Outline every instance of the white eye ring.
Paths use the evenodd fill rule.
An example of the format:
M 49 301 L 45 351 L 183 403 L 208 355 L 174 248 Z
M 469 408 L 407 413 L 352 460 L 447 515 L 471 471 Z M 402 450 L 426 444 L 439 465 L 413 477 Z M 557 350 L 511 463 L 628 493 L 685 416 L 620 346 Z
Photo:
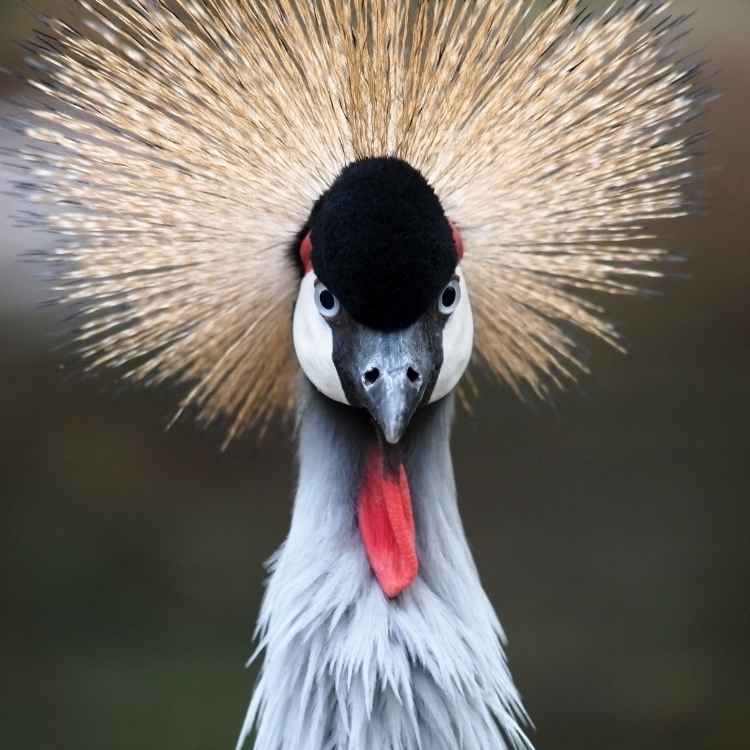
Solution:
M 461 299 L 461 288 L 459 279 L 453 278 L 446 286 L 441 293 L 439 298 L 438 305 L 439 312 L 444 315 L 451 315 L 457 308 Z
M 315 288 L 315 300 L 317 308 L 321 316 L 327 319 L 331 319 L 336 317 L 340 310 L 340 304 L 337 298 L 333 294 L 324 284 L 318 283 Z

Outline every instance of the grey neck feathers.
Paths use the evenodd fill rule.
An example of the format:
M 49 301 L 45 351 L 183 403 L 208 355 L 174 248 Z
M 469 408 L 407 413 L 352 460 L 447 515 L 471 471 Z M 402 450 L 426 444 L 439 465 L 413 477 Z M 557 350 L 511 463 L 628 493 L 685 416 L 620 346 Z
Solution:
M 241 735 L 239 747 L 254 733 L 256 750 L 496 750 L 530 746 L 519 725 L 526 718 L 502 653 L 503 633 L 495 613 L 484 592 L 466 540 L 458 510 L 449 441 L 453 412 L 452 396 L 421 410 L 413 420 L 406 444 L 406 463 L 414 509 L 421 574 L 411 587 L 393 601 L 384 596 L 369 566 L 356 521 L 356 501 L 365 451 L 373 436 L 372 427 L 358 411 L 329 401 L 304 384 L 299 417 L 300 474 L 289 537 L 269 563 L 269 578 L 257 632 L 264 663 Z

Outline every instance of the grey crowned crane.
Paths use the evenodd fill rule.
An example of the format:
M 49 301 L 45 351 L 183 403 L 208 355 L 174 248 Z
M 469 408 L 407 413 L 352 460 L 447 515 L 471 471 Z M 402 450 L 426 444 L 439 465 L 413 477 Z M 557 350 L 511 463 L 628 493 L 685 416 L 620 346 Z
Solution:
M 44 100 L 30 109 L 22 188 L 43 206 L 44 223 L 55 234 L 61 299 L 79 307 L 79 346 L 92 367 L 115 364 L 133 380 L 190 384 L 180 410 L 194 406 L 202 419 L 230 416 L 228 439 L 282 411 L 297 410 L 299 479 L 289 536 L 273 559 L 257 632 L 263 664 L 239 744 L 254 736 L 255 750 L 483 750 L 527 746 L 524 710 L 505 663 L 502 628 L 480 582 L 460 519 L 449 445 L 456 390 L 470 362 L 497 374 L 513 388 L 544 394 L 581 371 L 572 336 L 576 328 L 618 346 L 615 331 L 589 293 L 632 293 L 641 278 L 657 276 L 664 254 L 649 243 L 643 223 L 683 213 L 693 138 L 682 129 L 699 107 L 694 71 L 674 51 L 683 26 L 658 2 L 625 2 L 595 17 L 562 0 L 537 13 L 515 0 L 416 2 L 385 0 L 173 0 L 81 0 L 81 28 L 51 19 L 34 44 L 33 84 Z

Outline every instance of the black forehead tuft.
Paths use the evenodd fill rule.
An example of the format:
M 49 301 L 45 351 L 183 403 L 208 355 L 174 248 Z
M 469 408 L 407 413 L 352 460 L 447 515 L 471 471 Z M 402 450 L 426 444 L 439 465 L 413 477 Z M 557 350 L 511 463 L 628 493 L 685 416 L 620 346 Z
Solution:
M 413 323 L 432 305 L 442 289 L 450 280 L 457 263 L 452 230 L 436 194 L 421 173 L 400 159 L 382 157 L 356 161 L 347 166 L 315 206 L 309 223 L 313 245 L 312 264 L 318 278 L 335 293 L 341 303 L 358 322 L 373 328 L 387 330 L 403 328 Z

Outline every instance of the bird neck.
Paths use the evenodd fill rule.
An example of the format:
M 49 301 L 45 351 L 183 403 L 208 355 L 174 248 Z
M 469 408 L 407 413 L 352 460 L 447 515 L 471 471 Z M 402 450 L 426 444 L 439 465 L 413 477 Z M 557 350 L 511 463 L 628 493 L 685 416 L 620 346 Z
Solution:
M 259 652 L 265 651 L 263 669 L 243 728 L 242 741 L 256 728 L 255 750 L 317 750 L 355 747 L 359 750 L 408 750 L 419 747 L 446 750 L 461 746 L 469 726 L 479 748 L 503 749 L 524 740 L 516 718 L 523 713 L 503 657 L 501 626 L 481 586 L 459 516 L 449 443 L 453 413 L 452 396 L 422 409 L 413 420 L 403 446 L 403 458 L 411 489 L 420 568 L 415 581 L 394 600 L 385 596 L 371 568 L 357 521 L 357 499 L 374 431 L 368 419 L 356 410 L 331 402 L 305 384 L 299 417 L 299 481 L 288 539 L 269 563 L 270 575 L 258 625 Z
M 290 533 L 286 546 L 304 555 L 307 550 L 315 550 L 320 574 L 325 575 L 324 565 L 330 565 L 329 576 L 346 559 L 351 566 L 356 561 L 356 572 L 362 588 L 371 588 L 377 585 L 365 553 L 357 518 L 359 499 L 369 457 L 377 440 L 374 427 L 365 412 L 330 401 L 305 384 L 299 424 L 299 452 L 300 474 Z M 456 599 L 455 585 L 468 579 L 478 582 L 478 575 L 466 541 L 458 507 L 450 445 L 454 409 L 453 396 L 424 407 L 415 415 L 399 450 L 411 490 L 417 551 L 420 563 L 419 580 L 440 595 Z

